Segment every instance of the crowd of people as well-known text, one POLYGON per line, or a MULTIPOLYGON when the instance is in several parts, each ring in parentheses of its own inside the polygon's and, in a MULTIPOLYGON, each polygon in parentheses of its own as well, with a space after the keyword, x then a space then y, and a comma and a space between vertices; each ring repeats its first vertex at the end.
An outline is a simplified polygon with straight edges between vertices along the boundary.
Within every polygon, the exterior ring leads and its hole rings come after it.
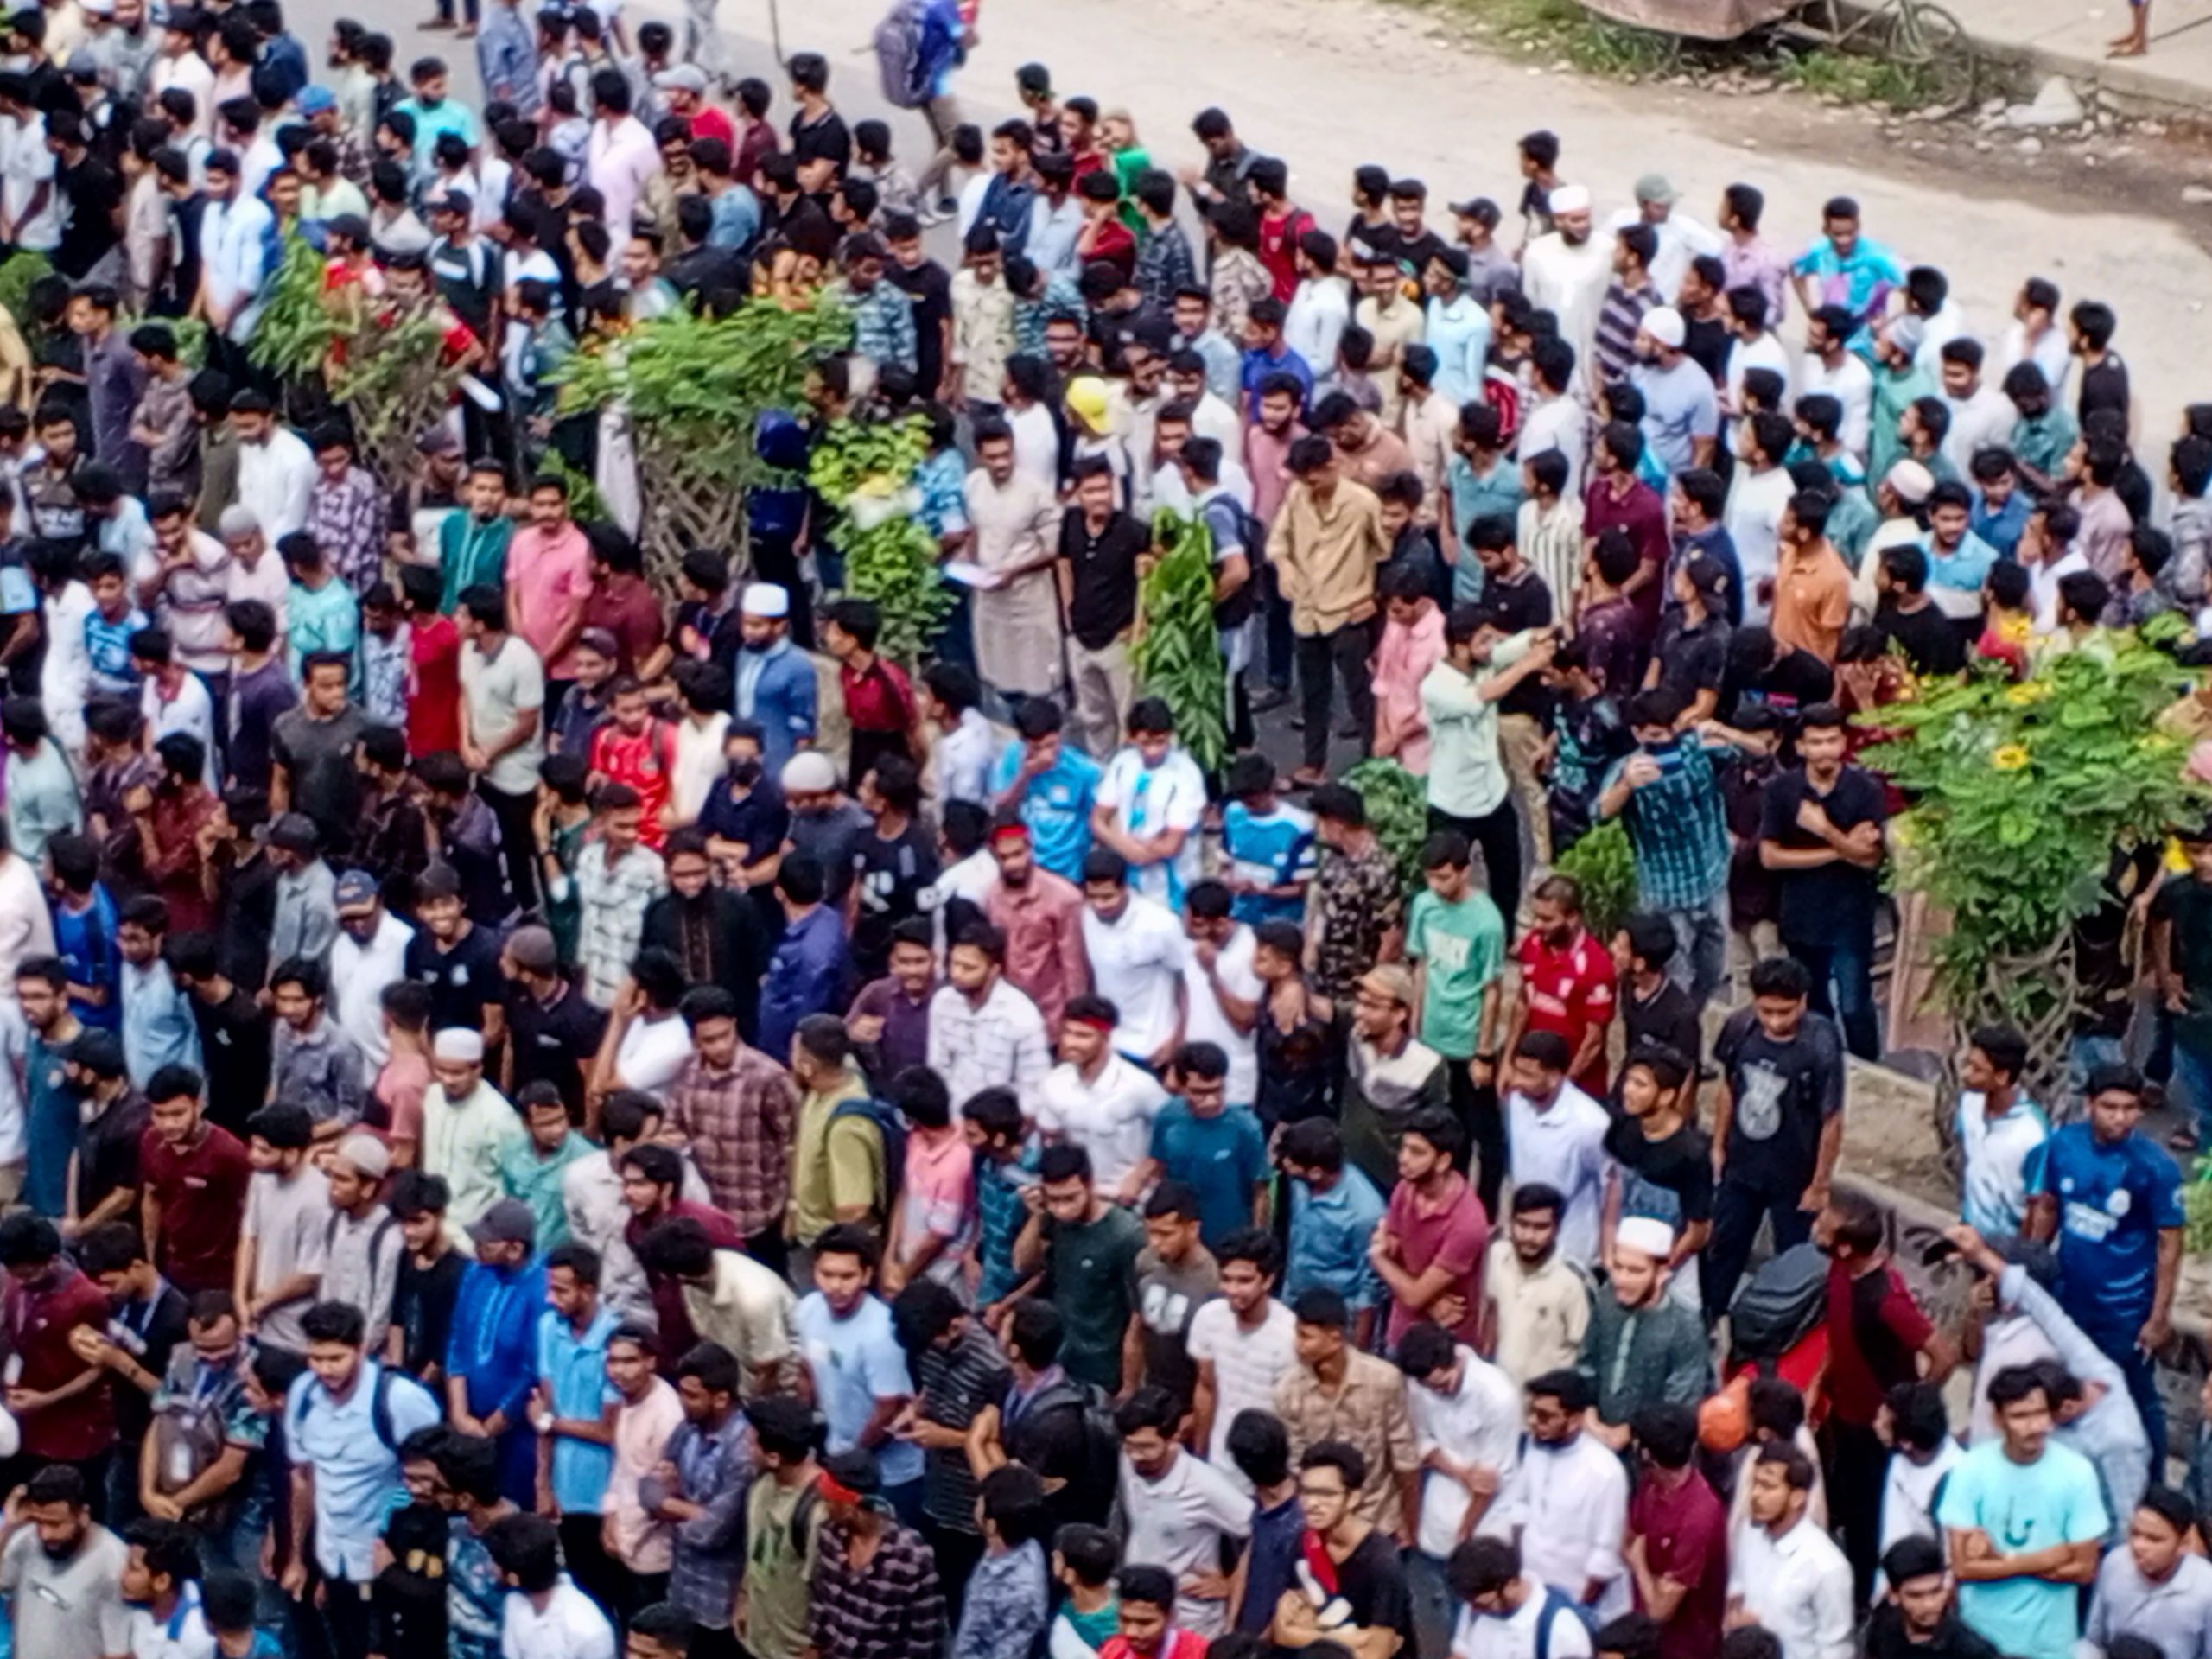
MULTIPOLYGON (((1192 122, 1198 165, 1158 165, 1129 115, 1021 68, 1021 116, 980 130, 952 95, 971 12, 902 0, 875 38, 884 86, 925 119, 931 154, 902 165, 890 122, 842 116, 821 55, 740 79, 698 0, 684 27, 493 0, 435 25, 474 43, 481 98, 346 22, 316 71, 278 5, 55 0, 15 14, 0 63, 0 245, 47 263, 0 332, 0 1589, 20 1659, 2196 1659, 2212 1649, 2211 1462, 2176 1456, 2154 1362, 2171 1341, 2184 1218, 2176 1161, 2139 1124, 2153 1087, 2125 1060, 2135 969, 2113 933, 2063 1098, 2033 1099, 2029 1040, 1992 1025, 1964 1047, 1950 1266, 1976 1287, 1962 1330, 1891 1255, 1890 1218, 1839 1173, 1849 1059, 1883 1052, 1873 976, 1894 787, 1856 761, 1863 714, 1929 677, 2029 675, 2169 613, 2185 639, 2209 596, 2212 407, 2148 467, 2111 310, 2031 277, 2008 318, 1977 318, 1831 199, 1801 252, 1743 182, 1703 221, 1655 174, 1601 222, 1592 175, 1548 131, 1519 141, 1520 194, 1432 206, 1422 181, 1359 168, 1341 232, 1215 108, 1192 122), (959 599, 920 663, 895 661, 801 486, 754 493, 747 569, 709 547, 650 580, 626 411, 563 404, 562 367, 675 311, 840 306, 853 334, 759 440, 790 477, 836 423, 921 417, 930 439, 912 492, 959 599), (371 467, 342 409, 273 375, 256 332, 302 242, 355 323, 432 316, 467 386, 399 477, 371 467), (1210 772, 1131 660, 1160 508, 1205 531, 1233 753, 1210 772), (1614 823, 1634 858, 1637 908, 1601 937, 1561 860, 1614 823), (1409 860, 1339 773, 1349 747, 1418 779, 1427 836, 1409 860), (1257 727, 1280 709, 1301 751, 1284 776, 1257 727)), ((2212 1118, 2212 830, 2183 828, 2186 870, 2133 864, 2174 1097, 2212 1118)))

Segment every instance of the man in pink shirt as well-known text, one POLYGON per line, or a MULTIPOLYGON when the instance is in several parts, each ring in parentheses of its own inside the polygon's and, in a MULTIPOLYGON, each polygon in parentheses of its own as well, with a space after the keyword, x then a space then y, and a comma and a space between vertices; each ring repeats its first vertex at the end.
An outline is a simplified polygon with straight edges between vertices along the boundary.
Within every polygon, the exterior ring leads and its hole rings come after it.
POLYGON ((1481 1301, 1478 1281, 1491 1229, 1482 1203, 1456 1165, 1466 1158, 1468 1133, 1446 1109, 1431 1106, 1414 1114, 1402 1133, 1397 1159, 1400 1178, 1390 1197, 1383 1225, 1370 1243, 1370 1259, 1391 1294, 1387 1340, 1393 1345, 1415 1323, 1425 1319, 1442 1325, 1462 1342, 1472 1343, 1481 1301))
POLYGON ((1071 882, 1036 864, 1028 826, 1017 820, 994 827, 988 846, 1000 871, 999 880, 985 893, 982 906, 988 921, 1005 935, 1007 948, 1004 965, 1006 979, 1038 1005, 1049 1040, 1057 1045, 1067 1001, 1090 990, 1090 976, 1081 925, 1085 908, 1082 892, 1071 882))
POLYGON ((952 1121, 952 1103, 944 1082, 925 1067, 910 1067, 892 1081, 887 1092, 908 1124, 902 1186, 893 1209, 881 1274, 885 1291, 893 1294, 906 1284, 925 1278, 950 1286, 960 1274, 962 1257, 975 1231, 976 1211, 972 1149, 960 1125, 952 1121))
POLYGON ((583 628, 592 589, 590 550, 585 533, 569 518, 567 485, 556 476, 541 475, 531 481, 529 500, 531 522, 514 533, 505 563, 510 628, 536 652, 544 664, 550 709, 575 677, 574 647, 583 628))

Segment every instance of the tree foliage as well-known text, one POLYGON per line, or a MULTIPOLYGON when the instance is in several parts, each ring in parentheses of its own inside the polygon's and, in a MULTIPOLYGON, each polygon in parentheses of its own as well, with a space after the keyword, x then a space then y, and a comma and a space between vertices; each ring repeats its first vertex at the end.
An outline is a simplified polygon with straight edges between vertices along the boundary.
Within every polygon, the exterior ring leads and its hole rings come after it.
POLYGON ((1423 880, 1419 855, 1428 832, 1426 783, 1394 760, 1378 757, 1363 760, 1349 770, 1342 781, 1361 796, 1370 828, 1397 868, 1403 887, 1410 893, 1423 880))
POLYGON ((1555 860, 1555 873, 1573 878, 1580 887, 1585 919, 1589 929, 1600 939, 1610 939, 1636 908, 1639 891, 1632 848, 1623 823, 1617 817, 1592 827, 1555 860))
POLYGON ((1939 995, 1961 1023, 2002 1015, 2031 1030, 2051 1022, 2055 1000, 2071 1006, 2069 975, 2019 970, 2026 963, 2058 964, 2075 924, 2101 906, 2114 849, 2161 840, 2177 820, 2206 810, 2204 790, 2181 777, 2185 745, 2159 728, 2158 717, 2194 678, 2148 639, 2117 632, 2083 649, 2048 659, 2018 684, 1990 671, 1959 683, 1921 681, 1914 701, 1885 706, 1866 720, 1897 733, 1863 758, 1890 775, 1913 804, 1892 830, 1894 883, 1922 892, 1950 918, 1948 933, 1932 942, 1939 995))
POLYGON ((329 303, 325 289, 326 261, 305 239, 296 233, 286 238, 277 270, 269 289, 267 301, 246 349, 247 359, 257 368, 283 381, 302 381, 321 373, 334 340, 359 319, 350 314, 343 318, 329 303))
POLYGON ((928 423, 915 415, 898 423, 844 417, 830 424, 820 436, 810 457, 809 483, 835 513, 824 533, 844 559, 846 592, 874 603, 882 620, 880 650, 912 671, 938 634, 953 602, 939 572, 938 540, 918 516, 922 499, 914 479, 928 449, 928 423))
POLYGON ((1140 582, 1140 626, 1131 650, 1132 664, 1144 694, 1162 697, 1175 717, 1178 738, 1205 772, 1215 773, 1225 761, 1228 749, 1227 678, 1215 616, 1212 535, 1204 522, 1163 509, 1154 517, 1154 537, 1159 554, 1140 582))
POLYGON ((563 365, 560 409, 565 415, 624 404, 633 429, 644 516, 640 536, 651 571, 665 589, 686 550, 737 546, 741 567, 751 562, 745 506, 750 491, 792 480, 760 456, 755 438, 764 414, 799 407, 811 369, 847 346, 851 334, 850 315, 833 302, 794 307, 754 298, 721 318, 702 318, 683 308, 634 327, 609 340, 589 342, 563 365))

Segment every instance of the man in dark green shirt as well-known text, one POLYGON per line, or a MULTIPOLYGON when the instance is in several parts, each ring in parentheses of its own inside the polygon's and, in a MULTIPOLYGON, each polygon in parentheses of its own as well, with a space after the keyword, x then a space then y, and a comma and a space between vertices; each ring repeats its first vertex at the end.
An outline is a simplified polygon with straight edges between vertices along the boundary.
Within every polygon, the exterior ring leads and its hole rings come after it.
POLYGON ((1146 1243, 1142 1226, 1130 1212, 1096 1194, 1088 1154, 1077 1146, 1058 1145, 1046 1147, 1039 1160, 1040 1183, 1023 1193, 1032 1210, 1013 1252, 1018 1273, 1042 1274, 1038 1288, 1059 1312, 1065 1332, 1059 1359, 1070 1376, 1116 1395, 1122 1388, 1123 1338, 1133 1312, 1135 1259, 1146 1243))

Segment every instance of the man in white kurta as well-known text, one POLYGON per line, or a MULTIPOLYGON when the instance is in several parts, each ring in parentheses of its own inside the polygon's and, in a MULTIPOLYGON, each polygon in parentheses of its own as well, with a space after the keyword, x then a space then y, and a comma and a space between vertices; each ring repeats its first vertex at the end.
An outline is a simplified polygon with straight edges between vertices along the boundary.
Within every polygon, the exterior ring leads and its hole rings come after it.
POLYGON ((1052 487, 1015 467, 1012 435, 1000 423, 983 423, 976 435, 980 467, 968 475, 963 493, 975 537, 973 561, 982 573, 974 590, 972 616, 978 669, 983 682, 1001 693, 1048 696, 1059 690, 1062 654, 1058 594, 1055 576, 1060 509, 1052 487))

